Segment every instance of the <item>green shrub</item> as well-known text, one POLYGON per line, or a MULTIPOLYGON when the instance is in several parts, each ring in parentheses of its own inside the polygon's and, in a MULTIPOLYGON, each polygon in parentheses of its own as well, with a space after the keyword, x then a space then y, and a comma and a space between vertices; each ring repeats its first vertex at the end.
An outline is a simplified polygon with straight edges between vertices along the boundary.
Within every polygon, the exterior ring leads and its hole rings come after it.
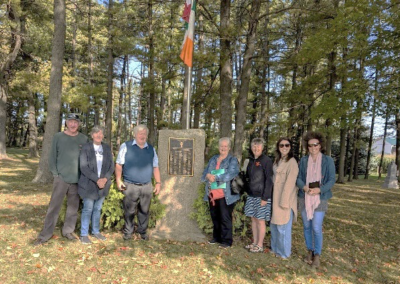
POLYGON ((118 230, 122 229, 124 222, 124 212, 122 202, 124 196, 120 191, 116 189, 115 181, 111 186, 110 191, 108 195, 105 199, 103 204, 101 218, 102 228, 109 229, 114 228, 118 230))
MULTIPOLYGON (((122 201, 124 196, 120 191, 116 189, 116 185, 114 181, 111 186, 110 191, 104 202, 102 207, 102 211, 100 223, 101 228, 106 229, 115 229, 119 230, 123 228, 124 222, 124 213, 122 201)), ((165 214, 166 206, 160 203, 158 196, 153 196, 151 201, 149 222, 148 227, 150 228, 154 228, 157 220, 161 219, 165 214)), ((65 198, 61 209, 58 221, 58 225, 62 226, 64 222, 67 205, 67 199, 65 198)), ((76 229, 80 229, 81 212, 82 208, 82 203, 81 201, 78 213, 78 218, 77 222, 76 229)), ((135 219, 136 221, 137 216, 136 214, 135 219)))
MULTIPOLYGON (((205 192, 205 185, 203 182, 199 187, 198 192, 198 196, 194 203, 194 212, 189 216, 197 222, 200 229, 207 233, 212 233, 213 226, 210 214, 208 202, 205 202, 203 199, 205 192)), ((244 208, 246 197, 246 195, 242 195, 240 200, 236 203, 233 214, 233 220, 232 222, 234 235, 239 236, 244 236, 247 234, 251 219, 245 216, 244 212, 244 208)))

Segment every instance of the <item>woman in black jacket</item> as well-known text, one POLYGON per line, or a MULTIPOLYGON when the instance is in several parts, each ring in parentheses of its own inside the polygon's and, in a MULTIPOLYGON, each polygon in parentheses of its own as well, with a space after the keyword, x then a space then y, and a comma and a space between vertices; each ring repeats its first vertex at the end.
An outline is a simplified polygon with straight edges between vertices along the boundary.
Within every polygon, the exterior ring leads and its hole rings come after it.
POLYGON ((266 231, 266 221, 269 221, 271 216, 271 202, 273 182, 273 165, 271 159, 263 154, 264 140, 261 138, 254 138, 251 143, 251 150, 253 154, 250 159, 247 169, 247 174, 249 183, 248 190, 248 195, 245 207, 245 215, 251 217, 252 223, 253 243, 246 246, 251 252, 263 252, 263 242, 266 231))
POLYGON ((78 183, 78 192, 83 201, 83 207, 81 217, 81 235, 80 239, 83 244, 91 244, 89 237, 89 225, 91 220, 92 230, 92 235, 99 240, 107 240, 100 232, 100 219, 102 204, 109 191, 111 183, 111 177, 114 171, 114 165, 112 152, 110 146, 101 142, 104 139, 103 128, 98 126, 94 126, 91 132, 91 136, 93 141, 83 145, 80 155, 80 168, 81 174, 78 183))

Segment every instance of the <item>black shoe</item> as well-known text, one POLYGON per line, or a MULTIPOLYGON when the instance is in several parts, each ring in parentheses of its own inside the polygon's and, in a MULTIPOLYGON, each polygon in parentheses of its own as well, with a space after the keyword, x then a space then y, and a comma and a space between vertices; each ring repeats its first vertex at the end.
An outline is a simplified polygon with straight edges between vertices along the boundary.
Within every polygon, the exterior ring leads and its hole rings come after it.
POLYGON ((226 249, 230 248, 231 246, 232 245, 225 244, 221 244, 220 243, 219 248, 226 249))
POLYGON ((146 234, 142 234, 140 235, 142 240, 144 241, 148 241, 149 240, 149 236, 145 233, 146 234))
POLYGON ((100 233, 96 234, 95 234, 92 236, 102 241, 104 241, 108 238, 105 237, 100 233))
POLYGON ((81 243, 84 244, 92 244, 92 243, 89 238, 88 236, 81 236, 80 239, 81 243))
POLYGON ((33 246, 38 246, 43 244, 47 242, 47 241, 41 239, 37 239, 33 244, 33 246))
POLYGON ((213 245, 219 243, 214 239, 212 239, 208 241, 208 245, 209 244, 213 245))
POLYGON ((123 237, 124 240, 128 240, 132 239, 132 235, 130 234, 124 234, 123 237))
POLYGON ((63 236, 69 240, 74 241, 78 240, 77 239, 72 233, 68 233, 64 235, 63 236))

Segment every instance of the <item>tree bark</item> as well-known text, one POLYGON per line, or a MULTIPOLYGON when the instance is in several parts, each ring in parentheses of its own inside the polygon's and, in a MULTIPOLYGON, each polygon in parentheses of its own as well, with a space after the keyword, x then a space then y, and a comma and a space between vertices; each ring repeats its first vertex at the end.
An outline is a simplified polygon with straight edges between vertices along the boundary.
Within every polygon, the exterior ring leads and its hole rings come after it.
MULTIPOLYGON (((346 142, 346 135, 347 131, 346 127, 341 126, 343 127, 340 130, 340 154, 339 159, 338 178, 337 183, 341 183, 341 184, 345 183, 345 162, 346 142)), ((342 119, 342 124, 344 121, 344 119, 342 119)))
POLYGON ((238 97, 235 103, 236 109, 235 135, 234 144, 234 149, 233 153, 240 162, 242 157, 243 147, 242 148, 245 136, 244 133, 244 128, 246 124, 246 113, 247 103, 250 81, 252 59, 255 49, 256 37, 261 0, 252 0, 252 7, 250 13, 249 26, 246 41, 246 48, 244 54, 243 65, 241 71, 241 79, 239 93, 238 97))
POLYGON ((35 113, 36 115, 35 103, 35 99, 36 93, 35 95, 31 93, 29 97, 28 98, 28 116, 29 124, 28 128, 29 130, 29 152, 28 157, 30 158, 34 158, 39 157, 39 154, 37 146, 37 133, 36 118, 35 113))
POLYGON ((5 56, 4 60, 0 65, 0 159, 7 159, 6 148, 6 122, 7 120, 6 109, 8 93, 8 73, 11 67, 16 59, 21 47, 23 40, 23 36, 21 32, 21 19, 17 13, 18 9, 14 6, 14 2, 9 1, 6 6, 7 10, 5 14, 12 23, 10 26, 10 30, 12 37, 10 52, 7 56, 5 56))
MULTIPOLYGON (((399 172, 400 166, 400 110, 398 107, 397 109, 395 118, 396 128, 396 156, 395 156, 397 168, 399 172)), ((400 101, 400 95, 397 95, 397 100, 400 101)), ((400 173, 397 177, 399 182, 400 182, 400 173)))
POLYGON ((156 141, 156 136, 155 113, 155 108, 156 98, 155 89, 155 85, 154 76, 155 78, 154 62, 155 52, 153 34, 154 36, 153 25, 153 0, 148 0, 148 10, 149 28, 148 32, 149 40, 149 68, 148 73, 150 86, 149 87, 150 92, 149 94, 148 125, 149 131, 148 140, 150 144, 154 145, 156 141))
POLYGON ((114 65, 113 44, 113 40, 114 42, 113 35, 113 0, 109 0, 108 13, 108 57, 107 64, 108 68, 107 83, 107 90, 106 113, 106 131, 105 136, 107 144, 113 149, 112 142, 112 127, 113 105, 113 77, 114 65))
POLYGON ((220 67, 221 71, 220 80, 220 137, 232 137, 232 69, 231 52, 230 47, 231 43, 229 31, 230 25, 230 16, 231 0, 221 0, 220 9, 221 14, 220 15, 221 20, 220 23, 220 67))
POLYGON ((384 129, 384 133, 382 145, 382 149, 381 154, 380 161, 378 169, 378 179, 381 179, 382 171, 383 161, 384 157, 384 153, 386 141, 387 132, 389 116, 389 110, 387 106, 386 111, 385 122, 384 129))
POLYGON ((39 163, 39 166, 33 182, 38 183, 47 183, 52 181, 52 176, 49 170, 48 163, 53 137, 59 130, 62 89, 63 65, 63 61, 65 46, 66 24, 66 11, 65 0, 54 0, 54 33, 52 45, 52 52, 51 63, 52 65, 50 77, 50 84, 47 114, 45 130, 42 149, 43 149, 39 163))
MULTIPOLYGON (((365 173, 364 179, 368 179, 369 175, 369 168, 371 156, 372 148, 373 136, 375 123, 376 109, 376 97, 374 96, 372 109, 372 113, 371 126, 369 139, 368 146, 367 159, 365 173)), ((377 83, 377 79, 376 77, 376 81, 377 83)))

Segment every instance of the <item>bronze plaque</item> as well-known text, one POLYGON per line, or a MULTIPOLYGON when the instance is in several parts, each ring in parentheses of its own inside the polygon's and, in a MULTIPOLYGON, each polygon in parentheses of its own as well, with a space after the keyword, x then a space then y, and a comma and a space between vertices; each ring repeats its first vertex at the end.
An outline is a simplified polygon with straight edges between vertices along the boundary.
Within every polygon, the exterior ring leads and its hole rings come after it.
POLYGON ((182 138, 175 138, 169 137, 169 146, 168 169, 168 174, 176 176, 193 176, 194 174, 193 166, 194 162, 194 139, 182 138))

